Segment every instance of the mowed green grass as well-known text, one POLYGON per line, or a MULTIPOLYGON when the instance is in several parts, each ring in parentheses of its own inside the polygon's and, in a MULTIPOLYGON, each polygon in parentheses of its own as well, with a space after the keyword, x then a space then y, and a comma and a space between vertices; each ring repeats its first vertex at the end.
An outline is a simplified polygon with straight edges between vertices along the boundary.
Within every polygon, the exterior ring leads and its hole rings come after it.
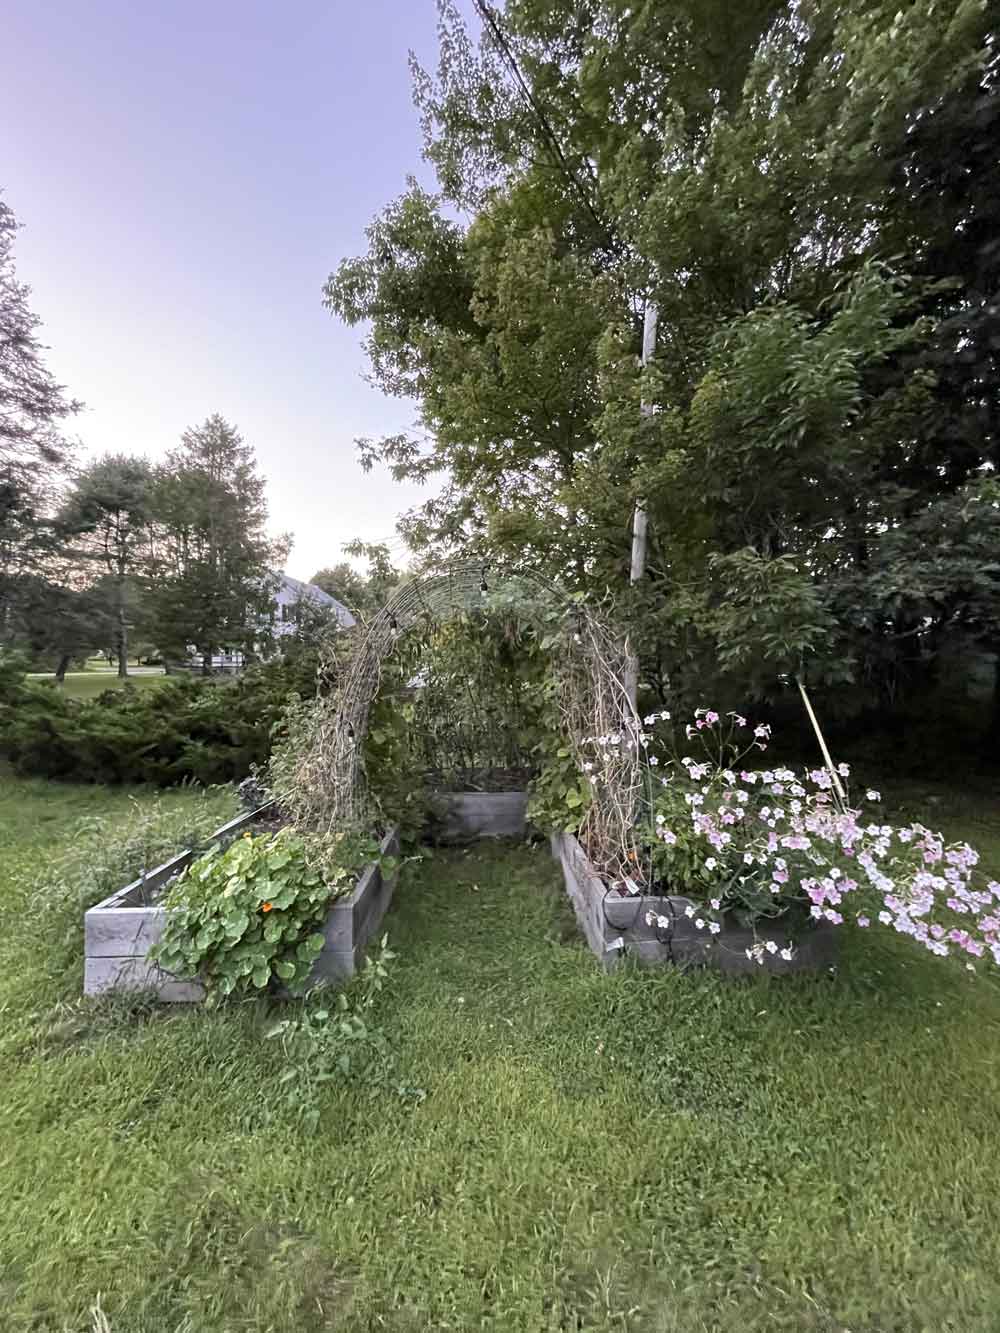
MULTIPOLYGON (((63 685, 58 687, 66 697, 91 700, 107 690, 121 689, 126 686, 141 690, 160 687, 168 678, 163 672, 150 669, 131 675, 123 682, 114 672, 102 671, 70 672, 66 674, 63 685)), ((49 681, 55 684, 55 677, 35 674, 32 679, 40 682, 49 681)))
MULTIPOLYGON (((54 911, 25 886, 73 837, 74 822, 104 812, 116 823, 129 809, 126 795, 8 781, 0 787, 0 1012, 0 1328, 38 1333, 90 1332, 97 1295, 114 1333, 317 1333, 321 1330, 650 1330, 660 1333, 754 1330, 962 1333, 1000 1328, 1000 992, 988 974, 975 979, 892 938, 848 933, 837 975, 728 984, 711 975, 601 971, 579 942, 546 850, 479 846, 411 865, 386 924, 399 957, 376 1014, 394 1044, 398 1068, 390 1084, 328 1086, 318 1131, 305 1133, 277 1099, 281 1052, 261 1035, 268 1015, 255 1003, 214 1011, 80 1004, 80 922, 61 897, 54 911)), ((943 811, 952 834, 970 830, 1000 865, 1000 817, 989 801, 915 789, 900 796, 913 807, 943 811)))

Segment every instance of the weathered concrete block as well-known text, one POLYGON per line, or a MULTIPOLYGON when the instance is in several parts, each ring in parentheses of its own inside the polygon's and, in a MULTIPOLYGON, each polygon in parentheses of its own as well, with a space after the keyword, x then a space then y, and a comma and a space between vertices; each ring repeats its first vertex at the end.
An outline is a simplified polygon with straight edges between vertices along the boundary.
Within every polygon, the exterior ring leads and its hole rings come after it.
POLYGON ((779 951, 790 943, 788 929, 779 921, 759 923, 755 936, 751 930, 727 924, 717 936, 698 929, 686 909, 697 905, 683 896, 623 895, 606 887, 573 834, 556 834, 551 837, 552 853, 561 864, 566 890, 585 938, 602 965, 609 969, 626 956, 648 965, 668 964, 712 966, 727 975, 748 975, 764 970, 776 974, 823 969, 835 964, 839 941, 835 928, 826 922, 807 929, 794 940, 792 959, 782 959, 779 951), (746 955, 756 942, 765 946, 762 964, 746 955), (649 913, 668 919, 667 927, 646 923, 649 913), (774 953, 765 950, 769 940, 775 947, 774 953))
POLYGON ((93 957, 85 959, 84 993, 88 995, 153 991, 161 1002, 198 1002, 204 998, 204 988, 197 981, 182 981, 161 970, 146 958, 135 956, 131 957, 93 957))
POLYGON ((444 806, 442 841, 494 837, 524 837, 526 829, 527 792, 468 792, 464 793, 440 793, 440 799, 444 806))

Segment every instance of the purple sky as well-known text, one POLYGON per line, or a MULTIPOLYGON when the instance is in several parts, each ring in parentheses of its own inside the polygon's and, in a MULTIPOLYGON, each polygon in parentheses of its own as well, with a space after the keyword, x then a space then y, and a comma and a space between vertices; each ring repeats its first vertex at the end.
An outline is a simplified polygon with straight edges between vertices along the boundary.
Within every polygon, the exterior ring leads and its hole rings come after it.
POLYGON ((385 474, 363 474, 355 461, 353 437, 406 428, 415 416, 411 405, 387 400, 363 383, 360 331, 344 328, 320 306, 320 285, 341 257, 364 250, 363 229, 373 214, 403 190, 407 171, 424 175, 406 61, 411 46, 426 64, 436 55, 434 0, 105 0, 8 0, 4 14, 4 125, 0 149, 0 189, 24 226, 15 245, 19 277, 31 285, 53 374, 88 405, 74 426, 89 453, 110 450, 161 455, 190 426, 217 410, 239 426, 267 475, 273 529, 295 535, 289 570, 302 578, 339 559, 341 543, 357 535, 372 540, 393 536, 395 515, 423 494, 397 485, 385 474))

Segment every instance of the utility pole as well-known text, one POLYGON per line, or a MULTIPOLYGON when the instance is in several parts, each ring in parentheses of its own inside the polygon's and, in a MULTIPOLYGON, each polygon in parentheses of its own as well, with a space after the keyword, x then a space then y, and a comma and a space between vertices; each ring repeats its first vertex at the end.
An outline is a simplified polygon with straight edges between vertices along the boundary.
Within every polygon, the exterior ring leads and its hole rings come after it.
MULTIPOLYGON (((647 517, 643 502, 640 498, 636 503, 633 516, 630 582, 633 586, 641 581, 645 573, 647 542, 647 517)), ((655 353, 658 318, 658 306, 648 297, 645 305, 641 363, 644 369, 649 364, 655 353)), ((629 651, 627 664, 626 687, 633 711, 637 711, 638 657, 629 651)), ((653 405, 644 397, 639 407, 643 421, 651 416, 654 410, 653 405)))

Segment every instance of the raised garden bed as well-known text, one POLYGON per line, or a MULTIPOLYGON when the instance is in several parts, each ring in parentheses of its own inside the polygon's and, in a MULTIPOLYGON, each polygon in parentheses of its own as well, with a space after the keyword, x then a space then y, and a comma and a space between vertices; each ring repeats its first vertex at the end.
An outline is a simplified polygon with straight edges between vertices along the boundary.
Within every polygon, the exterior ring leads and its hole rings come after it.
POLYGON ((789 943, 788 930, 778 922, 761 922, 756 931, 728 924, 715 936, 697 928, 686 912, 693 900, 680 896, 625 895, 607 888, 574 835, 565 833, 551 835, 552 854, 560 863, 566 889, 578 922, 591 949, 606 968, 612 968, 626 956, 645 964, 708 965, 732 976, 760 972, 787 973, 825 969, 836 963, 838 938, 834 926, 821 922, 797 937, 791 959, 782 958, 779 951, 789 943), (761 963, 746 955, 756 942, 765 946, 761 963), (665 928, 647 922, 648 913, 669 919, 670 925, 665 928), (774 953, 765 951, 768 940, 777 946, 774 953))
MULTIPOLYGON (((198 982, 180 980, 163 971, 147 957, 150 949, 162 936, 167 912, 160 902, 171 884, 199 853, 190 848, 105 899, 85 913, 85 949, 84 994, 95 995, 115 991, 153 991, 164 1002, 191 1002, 203 999, 205 990, 198 982)), ((362 962, 368 944, 378 930, 393 895, 398 873, 383 874, 380 866, 373 862, 363 870, 352 893, 332 903, 324 926, 325 946, 313 965, 308 985, 352 976, 362 962)), ((208 842, 225 844, 247 829, 268 827, 274 812, 267 807, 234 819, 215 832, 208 842)), ((398 854, 398 830, 393 828, 380 845, 384 855, 398 854)))
POLYGON ((438 795, 437 800, 440 804, 442 825, 440 835, 442 841, 461 841, 492 837, 524 837, 527 826, 527 793, 523 791, 473 791, 469 792, 445 792, 438 795))

